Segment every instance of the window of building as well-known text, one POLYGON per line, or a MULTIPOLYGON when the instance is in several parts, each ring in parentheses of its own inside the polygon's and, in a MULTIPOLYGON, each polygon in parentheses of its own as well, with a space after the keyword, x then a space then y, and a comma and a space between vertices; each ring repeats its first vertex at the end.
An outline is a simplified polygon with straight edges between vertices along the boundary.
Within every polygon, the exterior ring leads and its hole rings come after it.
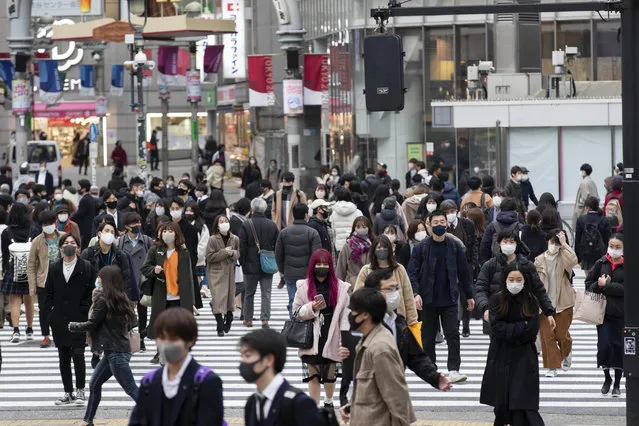
POLYGON ((474 26, 472 27, 458 27, 458 34, 457 39, 458 47, 456 51, 458 52, 456 79, 456 98, 467 99, 467 67, 478 63, 487 60, 486 51, 486 26, 474 26))
POLYGON ((621 40, 619 31, 620 25, 620 21, 613 21, 609 22, 596 22, 596 62, 597 80, 604 81, 621 80, 621 40))
POLYGON ((565 50, 566 46, 573 47, 577 47, 579 51, 579 56, 573 60, 568 61, 567 66, 576 81, 585 81, 592 80, 592 60, 591 37, 591 21, 584 21, 582 22, 559 22, 557 25, 557 49, 565 50))
POLYGON ((542 63, 542 71, 543 75, 549 75, 554 73, 554 68, 552 64, 552 53, 555 48, 555 22, 543 22, 541 29, 541 41, 542 63))

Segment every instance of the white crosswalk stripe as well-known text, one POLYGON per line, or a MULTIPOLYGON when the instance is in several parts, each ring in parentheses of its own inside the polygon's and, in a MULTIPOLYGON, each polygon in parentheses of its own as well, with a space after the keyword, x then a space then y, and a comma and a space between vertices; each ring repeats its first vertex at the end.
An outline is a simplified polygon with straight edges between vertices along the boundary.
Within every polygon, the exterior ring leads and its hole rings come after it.
MULTIPOLYGON (((6 325, 0 332, 3 360, 0 382, 0 409, 17 406, 38 408, 53 407, 55 399, 59 398, 63 392, 59 373, 57 352, 55 348, 39 349, 39 330, 36 313, 34 324, 36 339, 30 342, 24 342, 24 314, 21 323, 22 341, 18 344, 9 343, 12 330, 6 325)), ((540 393, 541 407, 561 409, 574 412, 582 408, 600 408, 603 413, 617 412, 625 407, 625 394, 617 399, 601 396, 600 391, 604 374, 596 368, 596 350, 597 342, 596 327, 575 321, 571 329, 574 344, 572 369, 568 372, 560 372, 557 378, 545 378, 540 359, 541 387, 540 393)), ((418 409, 434 409, 441 407, 448 410, 459 408, 480 407, 479 396, 489 340, 481 331, 481 321, 471 321, 471 337, 461 340, 462 373, 468 375, 468 382, 455 385, 453 392, 443 393, 435 390, 423 382, 411 372, 407 370, 407 379, 413 404, 418 409)), ((216 337, 215 322, 209 307, 205 306, 197 320, 201 334, 194 349, 194 356, 200 362, 211 367, 221 376, 224 386, 225 407, 242 407, 248 397, 254 390, 254 385, 246 384, 238 374, 239 353, 237 344, 239 337, 249 330, 236 320, 230 333, 222 338, 216 337)), ((131 407, 132 402, 112 377, 103 387, 101 407, 131 407)), ((286 318, 287 290, 274 288, 272 296, 272 311, 271 326, 277 330, 281 329, 286 318)), ((133 355, 131 366, 138 384, 144 374, 156 367, 149 363, 155 352, 155 343, 147 340, 147 352, 133 355)), ((301 364, 295 349, 289 349, 284 375, 291 383, 303 389, 301 364)), ((437 346, 437 353, 440 369, 446 368, 446 344, 437 346)), ((90 362, 91 354, 87 349, 87 389, 91 372, 90 362)), ((259 291, 255 299, 256 318, 259 318, 259 291)), ((583 274, 576 279, 576 288, 583 288, 583 274)), ((262 324, 257 320, 254 327, 258 327, 262 324)), ((336 390, 336 404, 339 394, 336 390)))

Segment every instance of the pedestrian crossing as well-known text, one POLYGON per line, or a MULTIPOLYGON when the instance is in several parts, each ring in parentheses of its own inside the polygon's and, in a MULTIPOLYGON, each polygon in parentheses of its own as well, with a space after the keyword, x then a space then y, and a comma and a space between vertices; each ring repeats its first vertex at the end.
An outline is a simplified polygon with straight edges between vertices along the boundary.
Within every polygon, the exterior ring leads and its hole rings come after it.
MULTIPOLYGON (((3 360, 0 376, 0 410, 17 407, 43 409, 54 406, 54 401, 63 394, 56 348, 40 349, 39 344, 40 337, 36 318, 34 322, 35 340, 27 342, 23 340, 18 344, 9 343, 12 330, 7 325, 0 332, 3 360)), ((602 414, 621 414, 625 406, 625 387, 622 381, 622 398, 601 397, 600 391, 604 374, 596 368, 596 327, 575 321, 571 329, 573 340, 573 365, 569 372, 561 372, 557 378, 546 378, 540 362, 540 401, 542 410, 578 413, 582 408, 595 409, 602 414)), ((454 386, 451 392, 445 393, 434 390, 407 369, 407 379, 413 404, 417 410, 470 410, 484 406, 479 403, 481 384, 489 343, 488 337, 482 334, 481 321, 471 321, 471 337, 461 340, 462 373, 468 375, 468 381, 454 386)), ((197 318, 199 326, 199 339, 193 350, 194 356, 199 362, 211 367, 223 379, 225 404, 229 408, 240 408, 255 389, 254 385, 245 383, 238 373, 239 358, 238 339, 249 330, 236 320, 230 333, 224 337, 217 337, 214 318, 206 305, 197 318)), ((112 378, 103 386, 101 408, 131 407, 133 403, 112 378)), ((280 331, 287 316, 287 291, 273 287, 272 296, 272 315, 270 325, 280 331)), ((157 367, 149 363, 155 352, 155 342, 146 340, 147 352, 133 355, 131 365, 135 379, 139 383, 145 373, 157 367)), ((295 349, 289 349, 284 376, 293 384, 303 389, 301 363, 295 349)), ((446 343, 437 346, 437 357, 440 369, 446 367, 446 343)), ((87 389, 91 373, 90 353, 87 349, 87 389)), ((576 288, 583 287, 583 273, 576 278, 576 288)), ((259 317, 260 296, 255 296, 255 311, 259 317)), ((339 393, 336 389, 335 399, 337 403, 339 393)), ((21 330, 25 327, 23 314, 21 330)), ((253 323, 259 327, 259 320, 253 323)))

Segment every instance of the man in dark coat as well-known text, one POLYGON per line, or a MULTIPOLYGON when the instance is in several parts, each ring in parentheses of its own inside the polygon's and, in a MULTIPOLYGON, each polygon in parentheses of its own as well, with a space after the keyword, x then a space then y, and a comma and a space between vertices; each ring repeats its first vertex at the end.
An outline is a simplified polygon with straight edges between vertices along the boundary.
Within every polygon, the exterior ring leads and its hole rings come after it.
POLYGON ((178 224, 183 235, 187 249, 191 258, 194 288, 194 296, 195 300, 194 305, 197 309, 201 309, 203 306, 200 291, 200 285, 196 273, 196 267, 198 255, 197 249, 199 240, 197 228, 188 222, 184 217, 185 204, 183 199, 175 196, 170 205, 170 214, 173 221, 178 224))
POLYGON ((327 224, 328 214, 328 210, 331 205, 331 203, 321 199, 317 199, 312 202, 310 206, 310 211, 312 212, 313 216, 309 218, 308 226, 316 230, 320 237, 322 247, 330 253, 332 250, 332 244, 327 224))
POLYGON ((78 192, 81 197, 79 202, 78 209, 70 219, 78 225, 82 240, 81 248, 85 249, 90 241, 93 221, 96 215, 96 205, 94 197, 90 193, 91 184, 89 180, 85 179, 78 180, 78 192))
POLYGON ((525 209, 523 201, 523 196, 521 183, 523 174, 522 169, 518 166, 513 166, 511 169, 511 178, 504 187, 504 193, 506 197, 510 198, 515 202, 517 207, 516 210, 520 215, 524 214, 526 209, 525 209))
POLYGON ((523 226, 519 221, 519 217, 517 211, 517 204, 515 200, 508 198, 501 202, 501 210, 497 215, 496 220, 488 225, 484 234, 480 245, 479 258, 481 264, 489 260, 496 253, 493 253, 493 247, 494 235, 506 230, 520 231, 523 226))
POLYGON ((539 203, 539 202, 534 192, 533 186, 529 179, 529 171, 526 167, 522 167, 521 187, 522 191, 522 198, 523 204, 525 209, 527 209, 531 200, 536 207, 539 203))
POLYGON ((47 162, 41 162, 39 171, 36 175, 35 182, 42 185, 46 188, 47 195, 50 197, 53 195, 54 191, 53 176, 47 169, 47 162))

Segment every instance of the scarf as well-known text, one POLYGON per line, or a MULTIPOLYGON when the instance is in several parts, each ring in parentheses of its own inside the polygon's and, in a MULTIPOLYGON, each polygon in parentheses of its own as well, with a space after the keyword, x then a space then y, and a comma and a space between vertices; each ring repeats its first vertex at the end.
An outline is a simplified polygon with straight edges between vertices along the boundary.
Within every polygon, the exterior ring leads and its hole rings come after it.
POLYGON ((368 253, 371 247, 371 243, 367 238, 363 238, 355 233, 348 241, 349 246, 353 252, 351 258, 355 263, 359 263, 361 259, 362 255, 368 253))
POLYGON ((622 255, 621 260, 621 261, 617 263, 614 262, 611 256, 610 256, 607 252, 605 256, 611 265, 612 272, 614 272, 617 267, 624 264, 624 258, 622 255))

